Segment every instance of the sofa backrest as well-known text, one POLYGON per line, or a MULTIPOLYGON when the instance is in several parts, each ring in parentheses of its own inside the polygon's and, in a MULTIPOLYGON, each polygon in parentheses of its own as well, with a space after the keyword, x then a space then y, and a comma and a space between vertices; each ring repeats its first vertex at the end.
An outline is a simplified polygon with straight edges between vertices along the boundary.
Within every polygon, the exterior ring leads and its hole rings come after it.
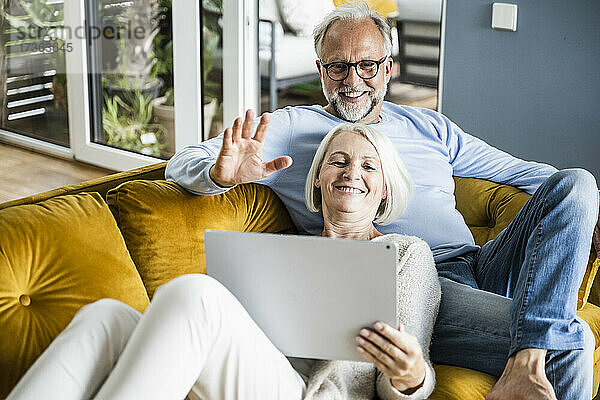
MULTIPOLYGON (((512 187, 473 178, 461 178, 455 177, 456 187, 456 208, 464 217, 478 244, 482 244, 494 238, 512 219, 529 198, 527 194, 512 187)), ((26 204, 34 204, 60 195, 75 194, 86 192, 97 192, 105 199, 109 191, 126 182, 137 180, 163 180, 166 161, 151 165, 110 175, 78 184, 61 187, 56 189, 0 204, 0 209, 26 204)), ((114 213, 114 208, 111 203, 111 209, 114 213)))
MULTIPOLYGON (((530 195, 513 187, 479 179, 455 177, 455 184, 456 208, 463 216, 474 237, 476 243, 481 245, 492 239, 509 224, 528 199, 530 195)), ((110 189, 115 189, 125 183, 138 180, 159 182, 163 180, 166 162, 144 167, 111 175, 79 184, 60 188, 47 192, 0 204, 0 209, 25 204, 33 204, 47 199, 65 194, 75 194, 83 192, 99 192, 105 199, 110 189)), ((595 275, 600 265, 600 261, 591 253, 588 268, 581 290, 579 306, 582 306, 590 293, 595 304, 600 304, 600 282, 592 288, 595 275)), ((271 231, 287 231, 291 230, 289 216, 283 206, 279 204, 276 208, 276 213, 282 218, 279 222, 269 221, 271 231)), ((249 218, 254 215, 252 210, 260 210, 259 215, 265 211, 259 201, 255 202, 253 207, 259 207, 244 211, 249 213, 244 218, 249 218)), ((109 206, 118 223, 120 221, 116 202, 108 200, 109 206)), ((247 231, 263 225, 250 220, 244 220, 247 231)), ((270 191, 264 192, 260 191, 262 198, 271 198, 270 191)), ((219 215, 218 218, 231 218, 231 215, 219 215)), ((139 261, 133 254, 134 261, 139 261)), ((123 234, 127 241, 127 233, 123 234)), ((184 189, 179 189, 183 195, 184 189)), ((203 264, 197 268, 203 269, 203 264)), ((203 257, 199 258, 203 262, 203 257)))

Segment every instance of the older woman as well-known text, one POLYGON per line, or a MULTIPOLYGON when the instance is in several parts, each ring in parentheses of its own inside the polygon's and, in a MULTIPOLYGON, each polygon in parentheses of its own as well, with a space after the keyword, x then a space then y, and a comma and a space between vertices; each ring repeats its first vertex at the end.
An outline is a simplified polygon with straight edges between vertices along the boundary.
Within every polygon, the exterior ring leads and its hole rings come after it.
POLYGON ((357 338, 357 350, 374 365, 346 362, 314 362, 292 359, 291 363, 307 382, 307 398, 323 396, 322 398, 373 398, 376 391, 379 398, 386 399, 413 398, 427 398, 434 388, 434 373, 429 361, 428 352, 432 330, 440 299, 440 288, 435 267, 428 245, 418 238, 394 234, 382 235, 373 224, 385 225, 397 220, 407 206, 412 194, 412 182, 401 160, 389 139, 368 125, 345 123, 334 127, 323 139, 315 154, 305 183, 305 200, 309 210, 315 212, 322 211, 324 228, 320 236, 366 240, 397 242, 400 247, 398 285, 398 318, 401 323, 398 330, 383 323, 375 324, 372 330, 361 330, 357 338), (414 328, 414 335, 407 332, 405 326, 414 328))
MULTIPOLYGON (((276 349, 231 293, 211 277, 198 274, 181 276, 160 287, 143 316, 127 305, 114 300, 104 299, 82 308, 68 326, 34 364, 9 396, 9 400, 38 398, 59 399, 181 399, 187 397, 191 399, 356 399, 373 398, 376 394, 383 399, 425 399, 433 391, 434 373, 428 358, 428 348, 440 297, 440 289, 432 257, 427 244, 416 238, 394 234, 382 236, 373 223, 385 224, 396 219, 404 210, 410 198, 412 183, 401 161, 386 137, 368 126, 359 124, 342 124, 328 133, 317 151, 306 181, 306 204, 311 211, 322 211, 324 227, 321 236, 362 240, 393 241, 399 244, 399 319, 402 324, 397 329, 381 322, 357 333, 357 349, 369 363, 288 359, 276 349)), ((250 137, 245 131, 253 126, 236 121, 233 128, 225 131, 223 148, 230 150, 235 141, 250 137)), ((234 161, 243 159, 243 154, 235 149, 229 153, 234 161)))

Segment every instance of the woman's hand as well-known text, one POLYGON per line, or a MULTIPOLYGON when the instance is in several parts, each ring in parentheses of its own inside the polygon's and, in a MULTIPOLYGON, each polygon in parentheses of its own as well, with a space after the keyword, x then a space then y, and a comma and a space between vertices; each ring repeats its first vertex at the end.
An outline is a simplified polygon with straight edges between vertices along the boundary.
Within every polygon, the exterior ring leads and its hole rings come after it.
POLYGON ((222 147, 215 163, 209 173, 214 182, 222 186, 227 187, 239 184, 254 182, 282 169, 289 167, 292 163, 292 159, 288 156, 283 156, 266 163, 262 160, 262 150, 270 119, 270 114, 263 114, 258 124, 255 134, 253 135, 254 113, 247 109, 243 123, 240 117, 235 120, 232 128, 228 128, 224 131, 222 147))
POLYGON ((425 362, 420 345, 416 337, 410 334, 400 325, 398 330, 382 322, 377 322, 371 330, 364 328, 356 339, 358 350, 367 360, 371 362, 390 379, 392 384, 396 389, 405 394, 411 394, 423 385, 426 371, 425 362))

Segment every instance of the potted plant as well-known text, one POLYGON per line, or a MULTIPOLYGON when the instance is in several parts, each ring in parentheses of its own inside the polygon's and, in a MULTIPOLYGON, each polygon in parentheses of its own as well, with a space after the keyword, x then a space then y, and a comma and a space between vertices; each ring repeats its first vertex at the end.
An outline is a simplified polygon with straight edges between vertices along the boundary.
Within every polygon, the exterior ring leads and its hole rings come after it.
POLYGON ((111 98, 105 96, 105 105, 103 111, 103 128, 105 135, 107 145, 138 152, 149 156, 160 157, 164 157, 164 145, 166 133, 164 128, 159 124, 151 123, 152 117, 152 99, 138 91, 135 94, 131 103, 123 101, 118 95, 111 98))
POLYGON ((160 14, 159 0, 138 0, 133 2, 121 3, 121 10, 115 17, 116 22, 123 31, 129 32, 129 34, 120 36, 117 43, 117 55, 114 68, 103 73, 103 85, 109 97, 119 96, 123 101, 132 102, 136 99, 135 93, 139 92, 144 96, 154 99, 158 96, 163 83, 159 77, 153 76, 152 71, 155 60, 153 40, 159 31, 158 27, 160 14))

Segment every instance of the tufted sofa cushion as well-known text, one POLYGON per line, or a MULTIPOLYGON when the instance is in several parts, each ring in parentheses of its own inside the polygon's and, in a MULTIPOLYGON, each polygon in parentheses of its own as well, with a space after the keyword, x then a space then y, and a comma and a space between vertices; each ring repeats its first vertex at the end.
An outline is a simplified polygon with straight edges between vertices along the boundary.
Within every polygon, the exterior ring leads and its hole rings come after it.
POLYGON ((254 184, 241 185, 223 194, 214 196, 197 196, 190 194, 174 183, 165 181, 129 181, 108 192, 107 201, 112 209, 130 252, 151 298, 157 287, 180 275, 190 273, 205 273, 204 229, 265 232, 281 232, 293 229, 293 225, 287 212, 278 197, 267 187, 254 184))
POLYGON ((64 328, 81 307, 102 298, 112 298, 123 301, 142 312, 148 304, 148 297, 109 208, 98 193, 88 194, 60 196, 34 204, 6 208, 0 211, 0 372, 0 398, 4 398, 32 363, 64 328))

